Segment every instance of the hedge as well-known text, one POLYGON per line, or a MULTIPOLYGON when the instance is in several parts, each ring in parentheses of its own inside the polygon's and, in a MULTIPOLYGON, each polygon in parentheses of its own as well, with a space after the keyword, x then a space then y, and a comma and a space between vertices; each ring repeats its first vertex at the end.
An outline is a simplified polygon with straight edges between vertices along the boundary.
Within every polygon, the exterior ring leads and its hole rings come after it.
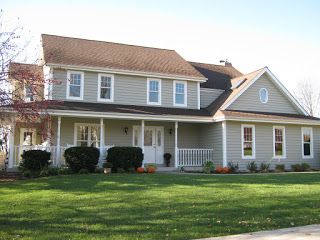
POLYGON ((42 169, 47 168, 50 164, 50 159, 51 153, 46 151, 40 150, 27 150, 29 151, 24 151, 22 155, 21 154, 22 160, 20 164, 20 167, 22 171, 26 171, 27 170, 36 172, 40 172, 42 169))
POLYGON ((131 168, 137 169, 137 168, 142 166, 143 156, 142 149, 138 147, 113 147, 109 149, 108 149, 106 161, 112 163, 112 171, 117 173, 117 169, 123 169, 127 171, 131 168))

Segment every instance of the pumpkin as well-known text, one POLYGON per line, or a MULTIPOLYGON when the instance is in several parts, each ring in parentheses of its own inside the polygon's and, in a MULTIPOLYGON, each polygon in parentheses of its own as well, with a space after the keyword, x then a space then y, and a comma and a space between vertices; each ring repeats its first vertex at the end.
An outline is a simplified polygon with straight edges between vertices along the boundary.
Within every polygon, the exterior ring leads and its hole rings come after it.
POLYGON ((136 173, 144 173, 145 171, 146 170, 142 167, 138 167, 136 171, 138 172, 136 173))
POLYGON ((155 173, 156 169, 153 167, 149 166, 148 168, 147 166, 147 172, 150 173, 155 173))

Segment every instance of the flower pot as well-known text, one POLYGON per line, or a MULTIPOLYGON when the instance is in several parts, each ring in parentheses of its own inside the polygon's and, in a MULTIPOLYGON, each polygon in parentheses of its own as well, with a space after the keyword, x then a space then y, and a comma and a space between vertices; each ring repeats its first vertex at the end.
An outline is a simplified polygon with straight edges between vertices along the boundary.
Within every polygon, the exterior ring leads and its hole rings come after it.
POLYGON ((111 172, 111 168, 104 168, 104 173, 106 174, 110 174, 111 172))

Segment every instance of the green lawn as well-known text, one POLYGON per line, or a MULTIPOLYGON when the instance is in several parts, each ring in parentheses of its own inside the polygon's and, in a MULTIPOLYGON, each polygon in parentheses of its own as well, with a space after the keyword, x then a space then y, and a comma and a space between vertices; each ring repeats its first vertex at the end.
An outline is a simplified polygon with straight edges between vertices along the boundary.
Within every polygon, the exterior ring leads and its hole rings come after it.
POLYGON ((320 223, 320 173, 306 174, 295 174, 243 175, 223 175, 213 176, 206 175, 142 174, 82 175, 61 176, 20 181, 0 184, 0 239, 189 239, 295 226, 320 223))

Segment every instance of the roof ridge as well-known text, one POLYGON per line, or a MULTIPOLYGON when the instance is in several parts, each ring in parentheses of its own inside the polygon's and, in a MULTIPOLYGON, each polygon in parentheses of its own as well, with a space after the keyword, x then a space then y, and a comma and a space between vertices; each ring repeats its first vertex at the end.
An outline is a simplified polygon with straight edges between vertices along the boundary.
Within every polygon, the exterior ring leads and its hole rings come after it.
POLYGON ((154 49, 159 50, 172 51, 177 52, 173 49, 169 49, 153 47, 144 46, 138 45, 130 44, 115 42, 99 40, 90 39, 75 37, 70 37, 58 35, 48 34, 41 34, 41 37, 44 36, 60 37, 61 38, 73 39, 85 41, 97 42, 113 44, 119 45, 123 45, 127 46, 143 48, 154 49))
POLYGON ((255 70, 251 72, 244 74, 242 74, 242 75, 231 79, 231 81, 235 79, 239 78, 252 74, 256 72, 258 72, 266 68, 267 67, 262 67, 264 68, 261 68, 257 70, 255 70))
POLYGON ((197 62, 191 61, 186 61, 189 62, 191 65, 191 63, 200 64, 211 65, 225 67, 233 67, 234 69, 234 66, 228 66, 216 64, 210 63, 197 62))

